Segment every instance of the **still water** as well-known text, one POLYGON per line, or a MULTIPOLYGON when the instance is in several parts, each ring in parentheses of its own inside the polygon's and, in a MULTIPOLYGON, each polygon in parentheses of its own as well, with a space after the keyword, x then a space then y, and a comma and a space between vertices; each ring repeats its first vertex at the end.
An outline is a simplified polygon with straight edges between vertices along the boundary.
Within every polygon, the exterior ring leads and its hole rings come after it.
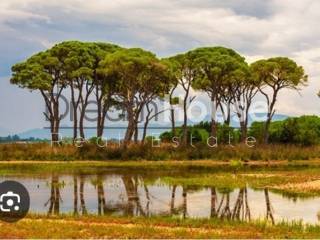
POLYGON ((246 221, 257 219, 267 219, 271 222, 301 220, 305 223, 320 224, 320 198, 293 198, 265 189, 253 189, 249 187, 238 189, 225 189, 193 187, 185 187, 178 185, 167 185, 161 180, 167 176, 145 177, 141 174, 108 172, 104 173, 86 175, 80 174, 52 174, 40 176, 20 176, 0 177, 0 181, 7 180, 16 180, 23 184, 29 191, 31 198, 30 212, 34 213, 57 214, 64 213, 85 214, 112 215, 153 216, 157 215, 187 218, 205 218, 216 217, 224 219, 232 219, 246 221))

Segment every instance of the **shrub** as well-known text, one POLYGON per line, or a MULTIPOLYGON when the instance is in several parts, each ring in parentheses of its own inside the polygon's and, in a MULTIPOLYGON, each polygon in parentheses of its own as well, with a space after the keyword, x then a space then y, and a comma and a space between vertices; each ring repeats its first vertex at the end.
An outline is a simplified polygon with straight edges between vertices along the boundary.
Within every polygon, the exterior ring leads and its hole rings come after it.
MULTIPOLYGON (((269 130, 269 142, 272 143, 297 144, 306 146, 318 144, 320 143, 320 118, 316 116, 304 116, 296 118, 289 118, 285 120, 281 121, 271 122, 269 130)), ((264 122, 253 122, 250 128, 249 135, 255 137, 261 143, 263 139, 264 126, 264 122)))

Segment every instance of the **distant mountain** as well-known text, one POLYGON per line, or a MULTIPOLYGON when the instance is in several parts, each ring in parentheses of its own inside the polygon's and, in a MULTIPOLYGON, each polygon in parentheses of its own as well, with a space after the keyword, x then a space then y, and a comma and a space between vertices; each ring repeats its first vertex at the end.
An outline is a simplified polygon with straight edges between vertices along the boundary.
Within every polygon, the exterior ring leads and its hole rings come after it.
POLYGON ((32 137, 42 139, 50 139, 51 137, 50 130, 48 129, 43 129, 37 128, 39 129, 31 129, 21 133, 18 133, 19 138, 23 139, 27 139, 32 137))
MULTIPOLYGON (((251 116, 249 119, 249 127, 253 122, 258 121, 265 121, 267 117, 267 113, 256 113, 255 116, 251 116)), ((289 116, 281 114, 275 114, 272 120, 273 121, 279 121, 287 119, 289 116)), ((237 116, 235 114, 231 119, 231 126, 235 127, 239 127, 239 121, 237 116)), ((206 122, 211 122, 211 116, 209 115, 207 115, 203 121, 206 122)), ((197 122, 189 121, 188 120, 188 124, 191 125, 197 124, 197 122)), ((182 122, 180 122, 176 124, 181 126, 182 122)))
MULTIPOLYGON (((17 134, 20 138, 25 139, 33 137, 33 138, 46 139, 50 139, 51 137, 50 130, 46 128, 40 128, 36 129, 33 129, 17 134)), ((109 139, 113 138, 116 139, 121 138, 124 136, 126 129, 126 124, 119 124, 118 126, 115 124, 110 125, 115 129, 107 129, 103 132, 105 132, 105 136, 109 139), (117 130, 116 127, 120 127, 117 130)), ((170 129, 170 123, 165 123, 157 122, 149 125, 150 129, 149 128, 148 134, 159 134, 170 129)), ((62 126, 60 130, 60 137, 72 137, 73 133, 73 129, 66 126, 62 126)), ((96 136, 96 131, 94 128, 85 130, 86 137, 88 138, 96 136)), ((273 121, 285 120, 289 116, 281 114, 274 114, 273 121)), ((266 118, 266 113, 256 114, 259 121, 264 121, 266 118)), ((234 127, 238 127, 239 125, 237 121, 232 121, 231 124, 234 127)), ((210 121, 210 116, 207 116, 203 121, 210 121)), ((183 122, 176 122, 176 126, 181 126, 183 122)), ((249 125, 256 120, 254 119, 249 119, 249 125)), ((187 124, 192 125, 197 124, 190 121, 187 124)), ((142 128, 139 133, 142 134, 142 128)))
POLYGON ((275 114, 272 120, 275 121, 281 121, 286 119, 290 117, 291 116, 280 114, 275 114))
MULTIPOLYGON (((43 129, 37 128, 39 129, 33 129, 17 134, 21 139, 27 139, 33 137, 33 138, 44 139, 49 139, 51 138, 51 134, 49 129, 43 129)), ((124 137, 126 130, 125 126, 124 128, 119 126, 119 128, 105 129, 104 132, 104 137, 108 139, 108 140, 113 139, 121 139, 124 137)), ((169 125, 168 127, 154 126, 151 125, 150 127, 154 127, 147 130, 149 135, 153 134, 157 135, 161 134, 161 133, 169 130, 169 125)), ((68 138, 73 136, 73 129, 71 128, 61 128, 59 132, 60 136, 60 138, 68 138)), ((85 132, 86 139, 97 136, 96 134, 96 130, 94 129, 86 129, 85 132)), ((141 128, 138 135, 141 136, 143 131, 141 128)))

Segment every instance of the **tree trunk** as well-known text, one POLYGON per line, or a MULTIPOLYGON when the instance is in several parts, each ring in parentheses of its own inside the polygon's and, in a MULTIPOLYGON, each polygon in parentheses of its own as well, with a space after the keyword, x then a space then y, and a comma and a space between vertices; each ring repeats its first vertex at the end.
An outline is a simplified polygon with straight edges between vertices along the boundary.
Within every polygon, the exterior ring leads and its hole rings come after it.
POLYGON ((170 108, 171 116, 171 120, 172 132, 173 136, 176 136, 175 121, 175 111, 173 106, 176 104, 173 102, 173 95, 177 87, 177 85, 176 85, 171 89, 170 93, 169 98, 171 109, 170 108))
POLYGON ((264 143, 267 144, 268 144, 269 140, 269 130, 270 124, 272 120, 273 116, 275 112, 274 108, 276 101, 277 96, 279 89, 275 89, 274 92, 272 100, 268 110, 267 119, 265 123, 264 136, 264 143))
POLYGON ((143 135, 142 136, 141 143, 145 143, 146 136, 147 134, 147 130, 149 122, 149 119, 146 119, 143 130, 143 135))
POLYGON ((83 105, 82 108, 79 121, 79 129, 80 137, 84 139, 85 138, 84 125, 84 121, 85 113, 86 105, 83 105))
POLYGON ((211 132, 211 137, 216 137, 217 135, 217 123, 216 119, 217 109, 218 106, 217 101, 214 95, 213 94, 211 98, 212 106, 212 111, 211 132))
POLYGON ((109 107, 108 103, 100 97, 98 100, 98 110, 97 127, 97 136, 98 138, 103 136, 103 135, 105 124, 106 115, 109 107))
POLYGON ((138 129, 139 131, 138 127, 138 123, 135 124, 134 137, 134 143, 137 144, 138 142, 138 136, 139 134, 138 129))
POLYGON ((187 122, 188 118, 187 113, 187 101, 189 93, 188 91, 185 96, 183 107, 184 115, 183 130, 182 128, 183 132, 182 143, 185 147, 187 145, 188 139, 188 135, 187 122))
POLYGON ((269 119, 269 116, 266 122, 265 122, 264 137, 264 143, 267 144, 268 144, 269 140, 269 129, 271 121, 271 119, 269 119))
POLYGON ((102 106, 102 99, 99 95, 99 91, 97 87, 96 89, 96 93, 97 107, 97 137, 101 137, 101 126, 102 116, 101 112, 102 106))
POLYGON ((84 99, 82 93, 80 97, 81 106, 82 104, 81 109, 79 123, 79 129, 80 137, 84 139, 85 137, 84 125, 84 121, 85 117, 86 109, 88 105, 89 98, 94 89, 94 85, 91 83, 87 81, 86 84, 86 88, 85 86, 86 92, 84 99))
POLYGON ((58 89, 58 86, 57 89, 57 94, 54 93, 54 88, 55 84, 53 84, 53 87, 46 94, 44 90, 40 90, 41 95, 42 95, 46 105, 46 112, 44 112, 46 119, 50 121, 51 139, 51 145, 54 146, 59 145, 59 127, 60 123, 59 108, 59 98, 63 89, 63 88, 58 89))
POLYGON ((225 123, 227 126, 230 126, 231 118, 231 100, 229 100, 227 104, 227 117, 225 123))
POLYGON ((132 138, 132 136, 134 132, 135 127, 134 120, 135 119, 129 119, 128 125, 125 136, 124 141, 124 146, 127 146, 130 142, 132 138))
POLYGON ((73 125, 73 139, 76 139, 78 135, 78 121, 77 108, 75 109, 73 109, 73 122, 74 120, 73 125))
POLYGON ((133 103, 129 103, 127 107, 128 120, 128 124, 127 129, 125 134, 124 143, 125 148, 130 142, 136 126, 135 122, 135 118, 133 110, 133 103))
POLYGON ((97 137, 100 138, 103 136, 104 124, 101 122, 97 124, 97 137))
POLYGON ((217 122, 216 121, 212 119, 211 126, 211 136, 216 137, 217 135, 217 122))
POLYGON ((73 139, 76 139, 77 138, 78 128, 77 130, 78 125, 78 121, 77 110, 78 106, 75 99, 75 92, 73 82, 71 84, 71 96, 72 106, 73 122, 73 139))
POLYGON ((58 100, 53 100, 53 110, 52 123, 51 121, 52 127, 51 125, 52 133, 52 142, 54 146, 57 145, 59 145, 59 132, 60 122, 59 109, 59 105, 58 100))
MULTIPOLYGON (((147 112, 148 112, 146 117, 144 125, 142 138, 141 143, 143 144, 145 143, 145 139, 147 134, 147 130, 149 122, 152 118, 151 116, 150 118, 150 116, 152 112, 152 111, 149 107, 149 103, 146 104, 147 112)), ((154 116, 155 116, 158 114, 156 113, 154 116)))
POLYGON ((175 113, 173 108, 171 108, 171 120, 172 132, 173 136, 176 136, 175 120, 175 113))
POLYGON ((241 142, 244 143, 245 143, 245 142, 247 138, 247 126, 245 122, 243 121, 240 122, 241 134, 241 142))

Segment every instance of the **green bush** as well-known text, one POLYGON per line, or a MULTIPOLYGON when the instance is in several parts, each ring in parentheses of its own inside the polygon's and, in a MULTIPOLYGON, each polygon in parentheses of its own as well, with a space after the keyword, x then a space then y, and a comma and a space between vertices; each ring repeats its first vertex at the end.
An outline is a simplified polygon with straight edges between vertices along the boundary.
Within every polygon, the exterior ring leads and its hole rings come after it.
MULTIPOLYGON (((206 142, 206 141, 209 136, 209 134, 205 129, 201 129, 196 127, 190 127, 192 128, 188 128, 187 135, 188 133, 188 141, 190 144, 191 140, 191 135, 192 137, 192 143, 202 142, 206 142)), ((174 138, 172 131, 168 132, 165 132, 160 135, 160 138, 162 142, 172 142, 173 136, 174 138)), ((176 135, 177 137, 181 137, 182 135, 182 129, 180 128, 176 130, 176 135)))
MULTIPOLYGON (((269 142, 272 143, 297 144, 306 146, 318 144, 320 143, 320 118, 316 116, 303 116, 301 117, 295 117, 280 121, 271 122, 269 130, 269 142)), ((255 137, 261 143, 263 139, 264 127, 264 122, 253 122, 250 128, 249 135, 255 137)))
POLYGON ((250 127, 248 132, 248 136, 254 137, 258 142, 263 142, 264 126, 264 122, 253 122, 250 127))
POLYGON ((240 138, 240 132, 232 127, 225 124, 221 125, 218 125, 217 137, 218 139, 219 144, 229 144, 238 143, 240 138))
MULTIPOLYGON (((320 142, 320 119, 316 116, 303 116, 299 118, 296 118, 293 125, 294 127, 292 131, 294 132, 293 137, 293 142, 296 143, 304 145, 312 145, 319 144, 320 142)), ((289 119, 288 122, 290 121, 289 119)))

